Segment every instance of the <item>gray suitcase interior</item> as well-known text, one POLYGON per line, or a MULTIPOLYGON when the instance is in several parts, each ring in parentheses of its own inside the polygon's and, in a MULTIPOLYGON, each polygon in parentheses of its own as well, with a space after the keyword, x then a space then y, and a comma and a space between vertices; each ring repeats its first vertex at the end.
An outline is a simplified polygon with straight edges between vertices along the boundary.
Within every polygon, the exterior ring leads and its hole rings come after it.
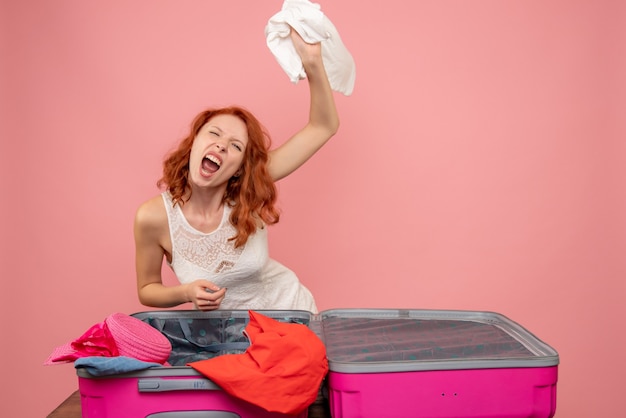
POLYGON ((321 323, 321 333, 326 346, 330 371, 345 373, 370 373, 491 368, 546 367, 558 365, 559 360, 557 352, 518 324, 500 314, 489 312, 440 310, 336 309, 321 312, 318 319, 321 323))
MULTIPOLYGON (((168 339, 172 346, 172 352, 167 362, 172 366, 184 366, 188 363, 208 359, 225 354, 239 354, 244 352, 249 345, 249 341, 243 332, 249 321, 248 310, 230 310, 205 312, 194 310, 172 310, 170 311, 151 311, 136 313, 131 315, 149 324, 163 333, 168 339)), ((307 311, 265 310, 260 310, 259 313, 281 322, 303 324, 309 326, 312 320, 313 314, 307 311)))

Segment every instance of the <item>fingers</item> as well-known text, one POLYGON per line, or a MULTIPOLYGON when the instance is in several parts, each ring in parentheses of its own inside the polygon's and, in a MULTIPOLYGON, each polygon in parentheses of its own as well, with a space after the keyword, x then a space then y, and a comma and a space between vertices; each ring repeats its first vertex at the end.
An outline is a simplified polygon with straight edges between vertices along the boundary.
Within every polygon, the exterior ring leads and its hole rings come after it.
POLYGON ((301 36, 292 26, 289 35, 291 39, 294 43, 305 43, 304 39, 301 36))
POLYGON ((294 28, 291 28, 290 37, 293 43, 295 48, 299 55, 319 55, 321 50, 321 42, 307 43, 302 37, 294 28))
POLYGON ((193 284, 196 285, 193 287, 198 287, 203 288, 207 291, 212 292, 218 291, 220 290, 219 286, 218 286, 211 282, 207 280, 203 279, 198 279, 200 280, 196 280, 193 284))
POLYGON ((189 301, 193 303, 196 309, 206 311, 219 309, 226 293, 226 288, 221 288, 208 280, 200 279, 186 285, 186 292, 189 301))
POLYGON ((214 291, 203 289, 198 291, 194 303, 197 309, 206 311, 219 309, 222 302, 225 297, 226 291, 226 287, 218 290, 214 291))
POLYGON ((211 311, 219 309, 220 304, 218 303, 220 302, 208 301, 198 301, 198 303, 196 303, 196 307, 198 310, 205 311, 211 311))

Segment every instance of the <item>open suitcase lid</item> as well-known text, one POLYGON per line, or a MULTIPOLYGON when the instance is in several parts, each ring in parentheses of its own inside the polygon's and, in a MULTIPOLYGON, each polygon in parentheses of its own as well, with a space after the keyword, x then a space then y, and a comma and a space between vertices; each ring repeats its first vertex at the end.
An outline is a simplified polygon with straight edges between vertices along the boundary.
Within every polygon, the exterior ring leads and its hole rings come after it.
POLYGON ((335 309, 321 312, 317 320, 321 325, 321 335, 326 345, 330 371, 345 373, 379 373, 412 371, 499 368, 547 367, 558 365, 559 359, 556 351, 519 325, 502 315, 492 312, 436 310, 360 309, 335 309))

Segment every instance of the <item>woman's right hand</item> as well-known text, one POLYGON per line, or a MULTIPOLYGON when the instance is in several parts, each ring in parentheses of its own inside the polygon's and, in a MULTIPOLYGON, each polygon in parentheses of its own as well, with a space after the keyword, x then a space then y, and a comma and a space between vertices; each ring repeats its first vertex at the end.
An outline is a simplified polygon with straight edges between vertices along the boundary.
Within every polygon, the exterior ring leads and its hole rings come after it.
POLYGON ((310 44, 303 40, 299 33, 295 29, 291 28, 290 37, 295 48, 303 63, 306 69, 307 64, 311 63, 316 61, 323 65, 322 60, 321 46, 321 42, 310 44))
POLYGON ((226 288, 220 288, 210 281, 203 279, 199 279, 186 285, 186 293, 189 300, 199 310, 205 311, 218 310, 225 296, 226 288))

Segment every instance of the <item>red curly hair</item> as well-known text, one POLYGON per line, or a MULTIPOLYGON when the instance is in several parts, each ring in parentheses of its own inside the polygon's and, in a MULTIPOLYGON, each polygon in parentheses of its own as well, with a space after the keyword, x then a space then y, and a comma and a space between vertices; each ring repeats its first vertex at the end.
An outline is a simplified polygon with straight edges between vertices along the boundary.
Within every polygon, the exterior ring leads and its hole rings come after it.
POLYGON ((165 186, 172 196, 174 204, 184 205, 183 197, 187 192, 192 193, 188 183, 190 154, 193 142, 200 129, 212 118, 217 115, 224 114, 233 115, 240 118, 246 125, 248 133, 248 143, 246 147, 240 175, 229 180, 223 200, 224 204, 229 204, 233 209, 230 216, 230 221, 237 231, 236 236, 229 238, 234 241, 235 247, 243 246, 247 241, 248 237, 256 231, 259 219, 268 225, 275 224, 279 221, 279 212, 276 207, 277 193, 274 181, 270 176, 267 168, 271 138, 265 129, 252 113, 245 109, 237 106, 205 110, 196 116, 191 125, 191 131, 180 143, 178 147, 165 158, 163 165, 163 176, 156 182, 159 188, 165 186))

